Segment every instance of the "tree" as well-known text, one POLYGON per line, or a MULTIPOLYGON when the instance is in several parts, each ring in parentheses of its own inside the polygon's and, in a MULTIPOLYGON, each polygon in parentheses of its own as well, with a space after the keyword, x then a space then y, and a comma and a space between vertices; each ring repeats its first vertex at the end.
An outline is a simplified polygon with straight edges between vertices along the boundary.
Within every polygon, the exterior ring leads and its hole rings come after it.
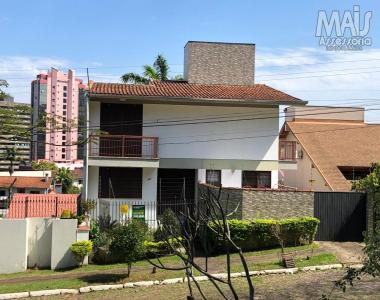
POLYGON ((63 167, 59 169, 58 170, 58 171, 55 179, 60 183, 62 184, 62 192, 64 193, 68 193, 74 181, 74 177, 70 169, 63 167))
POLYGON ((329 299, 335 289, 339 288, 345 292, 348 285, 353 285, 355 280, 360 280, 362 276, 380 277, 380 163, 373 163, 371 166, 371 173, 363 179, 353 182, 352 189, 356 191, 367 192, 367 201, 369 202, 369 206, 373 213, 372 220, 369 220, 368 232, 366 232, 364 241, 365 245, 363 251, 365 255, 363 267, 357 269, 355 268, 348 268, 347 272, 341 279, 336 281, 329 295, 323 295, 321 299, 329 299))
POLYGON ((212 190, 208 187, 207 189, 199 188, 200 196, 194 207, 186 203, 183 203, 184 211, 176 215, 178 222, 159 223, 160 233, 170 252, 177 256, 182 260, 183 266, 177 267, 169 266, 164 264, 158 255, 155 256, 156 261, 148 259, 151 264, 157 268, 168 270, 183 270, 187 278, 189 293, 188 299, 194 299, 193 284, 203 299, 207 299, 205 293, 202 289, 193 273, 194 270, 207 277, 214 287, 219 292, 221 299, 228 299, 231 297, 220 286, 226 286, 231 294, 233 299, 239 299, 232 280, 231 271, 231 253, 236 251, 243 267, 249 291, 247 299, 254 299, 254 288, 252 280, 249 274, 248 266, 245 259, 241 248, 233 241, 229 227, 228 218, 235 214, 240 205, 240 202, 230 211, 228 211, 230 198, 222 199, 222 186, 216 191, 212 190), (227 277, 226 279, 213 275, 208 269, 208 258, 216 241, 221 244, 226 253, 226 259, 227 277), (195 259, 197 249, 203 251, 205 258, 204 265, 199 264, 195 259), (176 224, 179 224, 179 230, 176 224), (176 247, 179 243, 180 247, 176 247))
MULTIPOLYGON (((168 67, 167 61, 163 55, 159 54, 156 58, 153 65, 154 66, 146 65, 143 66, 144 71, 143 72, 143 76, 136 73, 127 73, 121 76, 121 80, 125 83, 147 84, 154 80, 163 81, 169 80, 168 74, 169 70, 169 65, 168 67)), ((178 76, 176 80, 180 80, 178 76)))
POLYGON ((139 221, 135 221, 127 224, 118 226, 112 230, 112 241, 110 245, 110 251, 113 256, 128 264, 127 276, 129 277, 133 263, 140 259, 144 256, 144 241, 146 237, 147 231, 147 226, 139 221))
POLYGON ((11 177, 14 172, 14 169, 16 162, 22 163, 26 163, 17 155, 19 155, 18 151, 16 147, 8 147, 5 149, 5 153, 3 153, 0 157, 1 160, 9 161, 10 163, 8 170, 11 177))
POLYGON ((2 79, 0 79, 0 99, 3 99, 9 96, 6 92, 1 89, 1 87, 8 87, 9 85, 7 81, 2 79))
POLYGON ((58 171, 58 168, 54 162, 43 160, 39 161, 33 161, 31 165, 32 165, 33 170, 48 171, 58 171))

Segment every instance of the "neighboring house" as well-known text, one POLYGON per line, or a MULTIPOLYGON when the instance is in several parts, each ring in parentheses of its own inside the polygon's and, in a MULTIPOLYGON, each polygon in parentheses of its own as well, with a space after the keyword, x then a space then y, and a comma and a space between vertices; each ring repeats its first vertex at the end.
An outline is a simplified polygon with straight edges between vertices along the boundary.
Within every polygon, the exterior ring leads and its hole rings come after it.
MULTIPOLYGON (((9 161, 3 159, 3 155, 6 153, 6 149, 15 147, 17 152, 17 157, 24 163, 28 163, 30 159, 30 142, 28 138, 17 137, 4 134, 0 131, 0 170, 8 170, 10 163, 9 161)), ((11 116, 17 115, 18 124, 19 128, 24 129, 26 131, 30 128, 31 118, 30 114, 25 103, 19 103, 13 102, 13 99, 8 101, 0 101, 0 111, 7 112, 5 111, 11 110, 15 113, 11 116), (19 108, 24 107, 23 110, 19 108)), ((7 118, 3 118, 0 112, 0 127, 1 129, 2 123, 7 118)), ((15 161, 15 169, 19 168, 20 161, 15 161)))
POLYGON ((293 187, 299 190, 330 191, 351 191, 351 181, 362 178, 369 174, 371 163, 380 161, 380 124, 365 124, 364 119, 364 109, 355 107, 327 107, 309 106, 301 108, 292 107, 285 109, 286 121, 281 129, 279 154, 280 158, 280 180, 286 187, 293 187))
POLYGON ((37 75, 37 79, 32 81, 31 86, 32 86, 31 101, 33 111, 32 114, 32 123, 34 127, 45 114, 49 117, 54 119, 62 129, 51 128, 48 122, 46 132, 34 131, 31 155, 33 160, 43 159, 53 161, 59 163, 73 163, 79 159, 83 159, 83 149, 78 149, 76 142, 82 138, 77 126, 79 122, 86 119, 85 100, 85 86, 80 78, 76 78, 74 70, 68 70, 68 73, 64 73, 54 68, 53 68, 46 74, 41 74, 37 75))
POLYGON ((305 105, 306 102, 274 89, 266 85, 254 83, 255 48, 254 44, 239 44, 196 42, 189 42, 185 47, 184 81, 153 82, 147 85, 138 84, 92 83, 89 93, 89 125, 94 134, 90 138, 91 143, 88 145, 86 194, 87 198, 94 199, 100 198, 104 203, 110 202, 114 199, 131 203, 156 202, 160 205, 173 205, 183 199, 192 203, 196 197, 196 183, 200 182, 231 187, 276 188, 278 181, 278 147, 279 105, 305 105), (95 132, 98 128, 108 135, 97 136, 95 132))
POLYGON ((9 196, 9 193, 13 194, 14 193, 42 194, 48 194, 52 186, 52 178, 48 177, 49 176, 43 177, 34 177, 12 176, 0 176, 0 195, 5 196, 9 196))

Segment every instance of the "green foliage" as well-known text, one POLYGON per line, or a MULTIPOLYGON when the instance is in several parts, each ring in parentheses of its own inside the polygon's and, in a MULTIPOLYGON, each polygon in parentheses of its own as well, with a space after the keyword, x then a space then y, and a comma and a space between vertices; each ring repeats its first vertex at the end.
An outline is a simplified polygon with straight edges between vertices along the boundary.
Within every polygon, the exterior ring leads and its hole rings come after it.
POLYGON ((58 171, 55 179, 60 183, 62 184, 62 189, 64 194, 68 193, 68 192, 72 185, 74 180, 74 178, 73 174, 70 169, 63 167, 59 169, 58 170, 58 171))
POLYGON ((127 275, 129 276, 130 271, 132 264, 143 257, 145 252, 144 243, 148 230, 146 225, 139 222, 134 222, 118 226, 112 230, 112 241, 109 248, 112 256, 119 262, 124 262, 128 264, 128 271, 127 275))
POLYGON ((171 247, 175 248, 179 248, 181 246, 177 239, 168 239, 167 242, 163 241, 153 242, 155 241, 144 241, 144 244, 145 250, 148 255, 151 254, 172 254, 172 249, 171 247), (170 245, 167 244, 169 243, 170 245))
POLYGON ((71 219, 73 216, 72 212, 68 209, 64 209, 61 214, 61 217, 59 218, 64 219, 71 219))
MULTIPOLYGON (((313 242, 317 229, 319 223, 318 219, 311 217, 296 217, 279 220, 266 219, 242 220, 233 219, 228 221, 228 223, 231 235, 233 241, 245 251, 275 247, 279 245, 279 241, 274 234, 274 229, 277 225, 281 230, 284 246, 295 246, 303 244, 308 244, 313 242)), ((217 251, 223 251, 224 244, 214 233, 213 238, 217 244, 217 251)), ((210 223, 211 229, 216 227, 210 223)))
POLYGON ((7 81, 2 79, 0 79, 0 99, 3 99, 7 97, 8 96, 9 96, 6 92, 1 89, 1 87, 8 87, 9 85, 7 81))
MULTIPOLYGON (((126 83, 143 84, 147 84, 154 80, 163 81, 169 80, 168 74, 169 72, 169 66, 166 59, 163 55, 159 54, 156 58, 154 62, 153 66, 148 65, 144 65, 143 70, 143 76, 135 73, 127 73, 121 76, 121 80, 126 83)), ((173 79, 178 80, 182 79, 182 76, 178 76, 173 79)))
POLYGON ((90 212, 96 207, 96 201, 94 200, 89 199, 85 200, 82 200, 80 203, 80 205, 82 213, 88 214, 90 212))
POLYGON ((83 262, 86 256, 87 256, 91 253, 93 246, 92 242, 90 241, 78 241, 80 242, 76 242, 71 245, 70 249, 76 259, 80 265, 81 267, 83 264, 83 262))
POLYGON ((81 194, 81 190, 78 186, 72 185, 68 187, 67 190, 67 194, 81 194))
POLYGON ((58 168, 54 162, 42 160, 40 161, 32 161, 31 165, 33 169, 33 170, 48 171, 48 170, 53 171, 57 171, 58 169, 58 168))
POLYGON ((157 241, 161 241, 165 240, 174 236, 178 236, 180 232, 180 225, 177 217, 173 211, 169 208, 164 211, 164 212, 159 223, 160 226, 158 228, 154 233, 154 240, 157 241))

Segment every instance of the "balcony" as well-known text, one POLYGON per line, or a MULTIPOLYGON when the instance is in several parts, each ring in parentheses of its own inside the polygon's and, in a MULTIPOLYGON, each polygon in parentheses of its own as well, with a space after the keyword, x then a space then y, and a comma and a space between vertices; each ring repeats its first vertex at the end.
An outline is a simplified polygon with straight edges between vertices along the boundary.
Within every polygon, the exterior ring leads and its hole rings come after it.
POLYGON ((135 136, 125 135, 90 135, 89 152, 89 166, 130 167, 158 167, 158 138, 156 137, 135 136))
POLYGON ((280 141, 279 144, 279 160, 282 161, 296 161, 296 142, 294 141, 280 141))

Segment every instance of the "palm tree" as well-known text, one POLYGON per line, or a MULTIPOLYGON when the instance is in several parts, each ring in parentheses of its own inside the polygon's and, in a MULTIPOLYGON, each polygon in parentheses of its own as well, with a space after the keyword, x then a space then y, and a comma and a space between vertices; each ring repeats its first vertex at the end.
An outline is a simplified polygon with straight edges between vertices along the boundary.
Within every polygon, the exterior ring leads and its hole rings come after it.
POLYGON ((135 73, 127 73, 121 76, 121 80, 125 83, 129 83, 146 84, 154 80, 162 81, 169 80, 168 75, 169 67, 166 60, 163 55, 159 54, 156 58, 154 62, 153 66, 148 65, 144 65, 143 70, 144 68, 143 76, 135 73))
POLYGON ((63 167, 59 169, 58 170, 58 171, 55 179, 62 184, 62 192, 65 193, 69 190, 72 185, 74 180, 73 175, 70 169, 63 167))
POLYGON ((3 153, 0 157, 0 159, 11 162, 8 168, 8 170, 11 177, 14 172, 14 169, 16 162, 23 163, 25 164, 24 160, 18 156, 18 152, 16 147, 9 147, 5 149, 5 153, 3 153))

